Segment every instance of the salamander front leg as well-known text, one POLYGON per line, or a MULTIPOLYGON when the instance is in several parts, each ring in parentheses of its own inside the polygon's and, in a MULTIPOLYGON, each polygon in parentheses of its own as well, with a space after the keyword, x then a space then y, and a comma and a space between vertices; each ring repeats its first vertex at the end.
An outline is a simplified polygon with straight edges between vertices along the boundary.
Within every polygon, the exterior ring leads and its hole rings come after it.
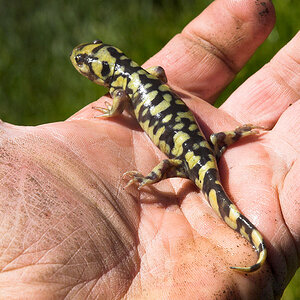
POLYGON ((100 107, 94 107, 94 109, 98 110, 103 113, 102 114, 95 117, 112 117, 120 115, 128 106, 129 102, 129 98, 125 91, 121 89, 114 89, 110 92, 112 99, 113 97, 113 101, 112 105, 107 102, 105 102, 106 108, 100 107))
POLYGON ((215 133, 210 136, 210 140, 214 150, 217 159, 219 159, 228 147, 230 145, 244 137, 252 135, 258 134, 258 131, 252 129, 264 129, 263 127, 250 124, 246 124, 236 128, 235 130, 231 131, 227 131, 223 132, 215 133))
POLYGON ((178 159, 165 159, 158 164, 147 176, 144 176, 140 173, 136 171, 129 171, 125 173, 124 172, 123 178, 127 176, 131 178, 131 179, 125 187, 125 188, 134 183, 139 183, 139 185, 138 189, 146 185, 149 185, 160 181, 163 179, 175 177, 179 177, 186 178, 186 176, 184 172, 181 168, 182 164, 182 161, 178 159))
POLYGON ((164 83, 167 83, 167 78, 165 72, 163 68, 159 66, 152 66, 154 67, 147 68, 146 71, 155 76, 159 79, 164 83))

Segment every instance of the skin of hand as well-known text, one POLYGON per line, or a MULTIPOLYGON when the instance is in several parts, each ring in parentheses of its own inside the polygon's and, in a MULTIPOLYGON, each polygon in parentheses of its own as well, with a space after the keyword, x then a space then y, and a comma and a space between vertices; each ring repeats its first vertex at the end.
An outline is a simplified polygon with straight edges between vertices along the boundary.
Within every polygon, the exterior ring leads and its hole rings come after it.
POLYGON ((213 132, 233 129, 239 125, 249 123, 264 126, 267 130, 231 146, 220 160, 219 167, 224 188, 243 214, 253 222, 264 236, 268 251, 267 261, 260 271, 248 275, 231 270, 229 266, 249 266, 256 262, 256 254, 249 243, 226 225, 212 210, 203 196, 189 180, 177 178, 163 181, 151 187, 146 187, 139 191, 134 185, 124 189, 125 183, 122 174, 129 170, 137 170, 146 175, 164 156, 127 113, 117 118, 94 118, 99 113, 91 107, 104 105, 105 97, 89 105, 64 122, 28 127, 16 126, 1 122, 0 129, 1 256, 0 299, 241 299, 278 299, 299 265, 300 237, 300 151, 300 37, 299 33, 263 67, 234 92, 218 110, 211 105, 224 87, 228 84, 269 34, 275 22, 275 13, 271 2, 216 0, 176 36, 156 55, 147 62, 144 66, 161 65, 166 71, 169 84, 180 94, 193 112, 207 137, 213 132))

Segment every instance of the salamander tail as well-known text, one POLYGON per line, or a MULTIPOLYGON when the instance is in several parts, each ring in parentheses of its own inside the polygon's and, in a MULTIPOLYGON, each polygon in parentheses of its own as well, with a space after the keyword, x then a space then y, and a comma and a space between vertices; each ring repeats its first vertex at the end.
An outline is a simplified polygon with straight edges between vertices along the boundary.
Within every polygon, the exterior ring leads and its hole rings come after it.
POLYGON ((253 243, 254 247, 255 245, 256 250, 258 253, 258 258, 257 262, 253 265, 249 267, 230 267, 230 268, 241 272, 250 273, 258 270, 264 263, 266 259, 267 255, 267 250, 264 243, 263 239, 260 233, 255 229, 254 229, 252 234, 252 238, 255 235, 257 235, 258 240, 255 240, 259 243, 257 245, 254 240, 253 243))
POLYGON ((252 223, 244 216, 240 213, 237 207, 232 203, 227 195, 224 190, 221 184, 218 180, 214 180, 213 176, 207 178, 211 179, 208 185, 204 185, 203 189, 207 196, 210 204, 220 217, 224 220, 227 225, 239 233, 252 244, 255 248, 258 254, 258 258, 257 263, 253 265, 248 267, 230 267, 232 269, 243 272, 253 272, 257 270, 262 266, 266 259, 267 255, 267 250, 262 236, 252 223))

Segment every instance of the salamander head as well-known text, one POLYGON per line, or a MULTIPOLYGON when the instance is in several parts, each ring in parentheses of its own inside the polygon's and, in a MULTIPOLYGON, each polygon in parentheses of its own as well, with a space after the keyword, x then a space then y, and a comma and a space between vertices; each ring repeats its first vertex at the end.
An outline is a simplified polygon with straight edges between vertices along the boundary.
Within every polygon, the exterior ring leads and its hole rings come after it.
POLYGON ((94 82, 100 85, 108 86, 111 81, 114 72, 116 59, 111 54, 108 50, 111 46, 104 44, 100 40, 96 40, 91 43, 80 44, 79 46, 75 47, 70 56, 71 61, 75 68, 82 74, 94 82))

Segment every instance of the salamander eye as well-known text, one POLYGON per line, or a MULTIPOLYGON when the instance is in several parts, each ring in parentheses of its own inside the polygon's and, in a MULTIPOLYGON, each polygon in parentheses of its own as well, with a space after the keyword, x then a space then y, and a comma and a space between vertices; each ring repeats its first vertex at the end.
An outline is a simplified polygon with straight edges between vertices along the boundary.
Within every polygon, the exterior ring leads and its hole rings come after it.
POLYGON ((75 60, 78 66, 81 66, 83 64, 84 60, 84 58, 82 54, 78 54, 77 56, 76 54, 75 60))
POLYGON ((99 40, 95 40, 94 39, 93 44, 102 44, 103 42, 102 41, 98 39, 99 40))

